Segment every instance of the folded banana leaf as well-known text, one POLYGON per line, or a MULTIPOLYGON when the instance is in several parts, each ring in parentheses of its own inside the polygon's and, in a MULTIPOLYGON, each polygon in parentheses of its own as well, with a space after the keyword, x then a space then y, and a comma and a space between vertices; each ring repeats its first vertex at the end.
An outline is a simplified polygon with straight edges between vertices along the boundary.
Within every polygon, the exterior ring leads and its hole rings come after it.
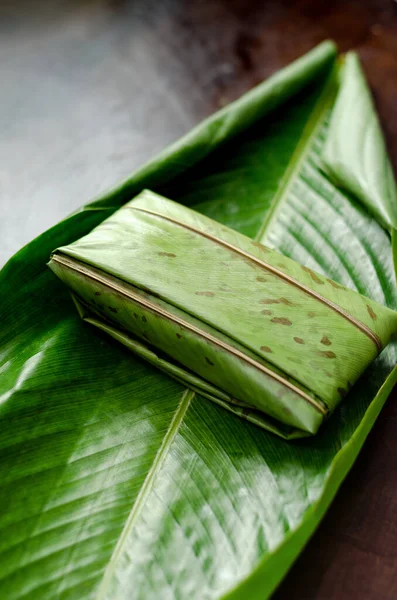
POLYGON ((166 354, 162 369, 188 384, 195 375, 194 388, 248 420, 284 437, 297 437, 316 432, 365 369, 389 342, 397 327, 397 313, 232 230, 192 210, 146 190, 80 240, 53 253, 49 266, 71 289, 80 314, 84 320, 102 329, 142 356, 151 354, 153 365, 159 361, 156 349, 166 354), (211 393, 207 382, 215 386, 211 393))
POLYGON ((52 249, 70 245, 93 229, 147 187, 286 255, 309 269, 394 310, 397 297, 393 260, 396 220, 396 189, 377 118, 357 57, 352 53, 338 60, 332 43, 324 43, 203 123, 115 189, 40 236, 14 256, 1 272, 0 485, 0 598, 14 599, 198 599, 268 599, 315 529, 355 459, 396 380, 396 343, 390 343, 359 379, 317 435, 288 442, 236 416, 142 360, 98 329, 83 325, 63 283, 45 266, 52 249))

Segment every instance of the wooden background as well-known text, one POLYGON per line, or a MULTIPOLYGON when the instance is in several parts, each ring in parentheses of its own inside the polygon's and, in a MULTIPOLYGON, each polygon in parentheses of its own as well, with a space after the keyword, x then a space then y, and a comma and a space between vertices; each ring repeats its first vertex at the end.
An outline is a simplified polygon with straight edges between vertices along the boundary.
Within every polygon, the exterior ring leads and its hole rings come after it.
MULTIPOLYGON (((325 38, 334 38, 342 51, 354 48, 359 52, 379 108, 393 161, 397 166, 397 3, 392 0, 351 0, 327 2, 320 0, 205 0, 128 0, 35 0, 0 1, 0 209, 0 265, 23 244, 125 176, 204 117, 236 97, 325 38)), ((322 524, 276 594, 276 600, 397 600, 397 394, 393 395, 384 409, 353 470, 347 478, 322 524)))

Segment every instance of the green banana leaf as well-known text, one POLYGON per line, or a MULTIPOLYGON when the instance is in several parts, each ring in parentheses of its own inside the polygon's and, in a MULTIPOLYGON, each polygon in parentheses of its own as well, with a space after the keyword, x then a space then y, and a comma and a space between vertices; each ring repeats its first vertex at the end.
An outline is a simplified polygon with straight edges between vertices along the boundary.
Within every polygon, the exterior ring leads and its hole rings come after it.
POLYGON ((302 264, 393 309, 397 298, 393 257, 396 216, 396 190, 378 122, 355 54, 338 61, 334 45, 326 42, 207 120, 113 191, 52 228, 16 254, 1 271, 0 486, 0 598, 15 599, 199 599, 268 599, 315 529, 355 459, 396 380, 396 343, 390 344, 364 374, 317 436, 288 442, 238 418, 138 358, 100 332, 83 325, 63 284, 45 267, 51 250, 80 238, 147 186, 278 250, 302 264))

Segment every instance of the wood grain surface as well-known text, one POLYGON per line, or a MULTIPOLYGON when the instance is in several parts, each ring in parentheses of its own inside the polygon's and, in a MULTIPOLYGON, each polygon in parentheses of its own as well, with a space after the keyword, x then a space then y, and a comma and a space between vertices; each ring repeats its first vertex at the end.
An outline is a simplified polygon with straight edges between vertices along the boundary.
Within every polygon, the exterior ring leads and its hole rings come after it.
MULTIPOLYGON (((25 243, 92 198, 112 186, 201 119, 239 95, 325 38, 334 38, 342 51, 354 48, 359 52, 379 109, 393 161, 397 166, 397 3, 392 0, 308 1, 198 0, 130 0, 35 0, 0 2, 0 208, 0 264, 25 243)), ((290 599, 303 600, 397 600, 397 394, 390 398, 353 469, 343 485, 321 526, 274 596, 278 600, 290 599)))

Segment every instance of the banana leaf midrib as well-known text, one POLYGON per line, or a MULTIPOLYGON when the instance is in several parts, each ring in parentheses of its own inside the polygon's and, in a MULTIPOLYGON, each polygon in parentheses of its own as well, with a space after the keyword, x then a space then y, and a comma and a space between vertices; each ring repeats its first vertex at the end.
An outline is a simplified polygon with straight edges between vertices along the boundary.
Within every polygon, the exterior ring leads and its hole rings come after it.
POLYGON ((296 287, 308 295, 316 299, 337 313, 348 321, 370 338, 374 343, 380 352, 383 347, 382 342, 377 334, 373 331, 364 323, 349 313, 340 306, 335 303, 284 272, 280 269, 261 260, 251 254, 232 244, 203 230, 196 228, 191 225, 155 211, 140 207, 128 206, 124 210, 134 210, 149 214, 169 221, 207 238, 248 259, 265 270, 270 272, 291 285, 296 287))
POLYGON ((127 520, 107 566, 97 592, 95 596, 95 600, 104 600, 106 597, 108 583, 112 575, 112 567, 123 549, 123 545, 126 538, 134 526, 145 501, 145 497, 149 492, 153 481, 160 469, 169 451, 171 445, 182 423, 186 413, 196 393, 191 390, 187 389, 182 394, 180 402, 175 412, 168 429, 159 448, 154 460, 130 512, 127 520))
POLYGON ((303 163, 307 155, 319 129, 322 125, 334 102, 337 95, 338 87, 338 77, 343 63, 340 56, 339 60, 335 62, 330 74, 308 119, 286 169, 280 185, 273 198, 270 208, 265 217, 262 224, 255 237, 257 241, 262 242, 280 210, 283 203, 287 197, 292 183, 299 173, 303 163))
POLYGON ((101 274, 95 269, 85 266, 81 263, 59 254, 54 254, 52 260, 87 277, 92 280, 98 282, 122 295, 135 301, 151 311, 163 316, 169 320, 179 324, 183 327, 193 332, 249 364, 277 381, 297 394, 310 404, 324 416, 328 415, 328 411, 323 401, 319 399, 317 401, 302 389, 264 365, 248 356, 236 348, 188 322, 167 311, 146 299, 125 286, 120 285, 113 276, 111 278, 106 274, 101 274))

